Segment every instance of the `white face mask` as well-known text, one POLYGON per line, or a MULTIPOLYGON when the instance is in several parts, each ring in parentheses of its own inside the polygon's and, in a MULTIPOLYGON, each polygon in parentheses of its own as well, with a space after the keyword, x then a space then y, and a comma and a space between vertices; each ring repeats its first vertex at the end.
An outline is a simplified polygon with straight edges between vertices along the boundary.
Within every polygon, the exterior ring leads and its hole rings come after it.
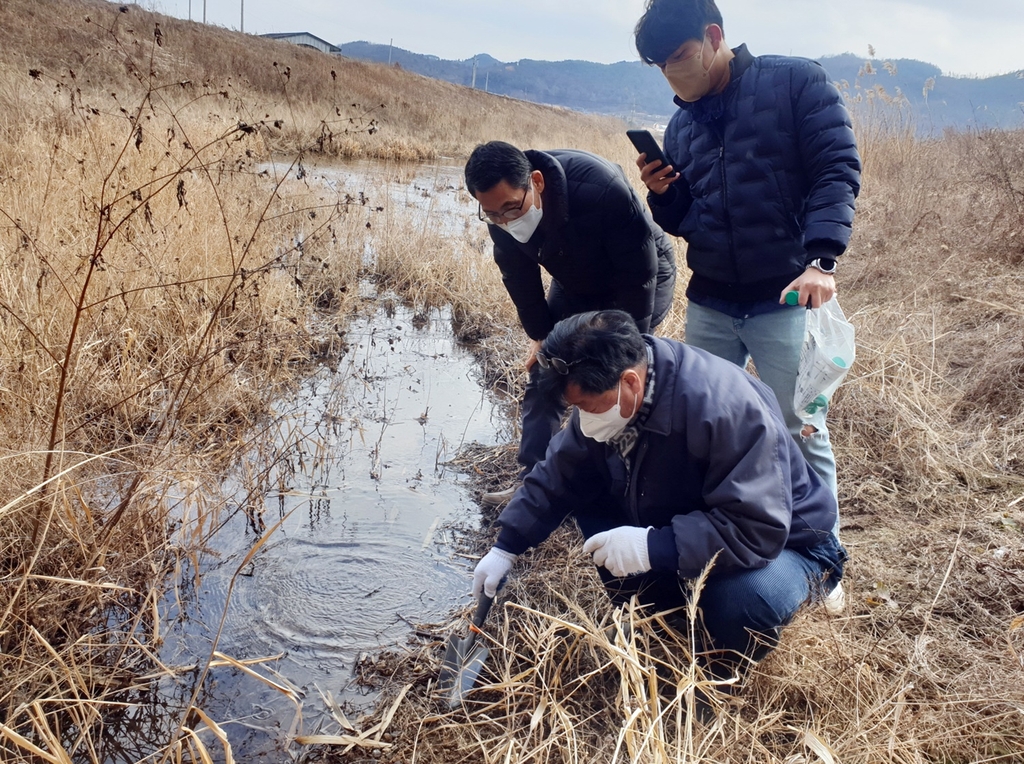
POLYGON ((636 411, 636 401, 634 401, 634 411, 627 417, 622 417, 620 404, 622 388, 620 379, 616 404, 606 411, 599 414, 591 413, 579 408, 579 420, 581 430, 585 436, 603 443, 608 441, 623 431, 636 411))
POLYGON ((529 210, 520 217, 507 223, 497 225, 507 232, 520 243, 524 243, 528 242, 536 230, 540 223, 543 215, 542 209, 536 206, 532 206, 529 210))

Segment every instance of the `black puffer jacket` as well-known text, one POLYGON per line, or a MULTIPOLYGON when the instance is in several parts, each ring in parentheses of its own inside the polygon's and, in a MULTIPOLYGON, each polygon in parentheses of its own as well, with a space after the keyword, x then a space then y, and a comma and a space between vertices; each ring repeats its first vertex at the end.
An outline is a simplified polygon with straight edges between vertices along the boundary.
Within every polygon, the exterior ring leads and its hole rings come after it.
POLYGON ((634 192, 621 167, 593 154, 575 150, 525 151, 534 169, 541 172, 546 183, 542 195, 543 218, 532 238, 523 245, 495 224, 488 227, 494 246, 494 258, 527 335, 541 341, 562 316, 552 316, 546 303, 540 270, 542 266, 561 286, 567 296, 588 305, 587 309, 621 309, 632 315, 641 331, 648 332, 658 311, 666 312, 671 303, 676 270, 673 246, 666 234, 655 224, 641 198, 634 192))
POLYGON ((786 427, 773 391, 736 365, 676 341, 650 337, 654 355, 654 397, 652 410, 629 457, 630 470, 614 446, 585 437, 580 429, 578 409, 574 409, 568 425, 553 437, 545 458, 526 477, 524 483, 499 517, 498 547, 516 555, 544 541, 569 514, 615 511, 624 525, 654 528, 647 541, 654 571, 674 571, 687 578, 695 577, 718 552, 717 571, 763 567, 785 548, 810 549, 829 542, 837 513, 836 499, 806 462, 786 427))
POLYGON ((687 263, 697 277, 715 282, 736 285, 789 279, 798 275, 815 256, 837 257, 848 245, 860 181, 860 161, 850 120, 841 96, 820 65, 810 60, 777 56, 754 57, 741 45, 730 63, 731 79, 723 93, 706 96, 694 104, 675 99, 680 107, 667 127, 664 144, 669 163, 683 176, 664 195, 648 194, 654 218, 666 231, 684 237, 688 244, 687 263))

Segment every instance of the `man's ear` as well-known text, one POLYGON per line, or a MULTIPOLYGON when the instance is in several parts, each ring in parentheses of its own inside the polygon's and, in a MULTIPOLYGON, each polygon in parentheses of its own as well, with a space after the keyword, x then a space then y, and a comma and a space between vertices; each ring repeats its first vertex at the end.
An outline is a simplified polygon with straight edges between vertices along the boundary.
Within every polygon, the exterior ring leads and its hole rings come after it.
POLYGON ((623 379, 631 391, 636 395, 642 397, 643 391, 643 381, 638 371, 632 368, 626 370, 623 374, 623 379))
POLYGON ((530 177, 534 187, 538 193, 543 193, 545 185, 543 174, 538 170, 533 170, 530 177))
POLYGON ((724 43, 724 31, 719 25, 712 23, 706 27, 705 33, 712 45, 713 50, 717 52, 724 43))

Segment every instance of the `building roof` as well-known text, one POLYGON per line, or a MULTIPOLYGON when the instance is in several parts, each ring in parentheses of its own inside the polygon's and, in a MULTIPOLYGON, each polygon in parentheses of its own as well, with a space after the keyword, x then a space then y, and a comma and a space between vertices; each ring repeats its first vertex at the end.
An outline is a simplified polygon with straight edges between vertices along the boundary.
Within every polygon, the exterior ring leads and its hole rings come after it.
POLYGON ((341 48, 308 32, 293 32, 291 33, 269 33, 260 35, 267 38, 287 41, 295 44, 320 50, 327 53, 340 54, 341 48))

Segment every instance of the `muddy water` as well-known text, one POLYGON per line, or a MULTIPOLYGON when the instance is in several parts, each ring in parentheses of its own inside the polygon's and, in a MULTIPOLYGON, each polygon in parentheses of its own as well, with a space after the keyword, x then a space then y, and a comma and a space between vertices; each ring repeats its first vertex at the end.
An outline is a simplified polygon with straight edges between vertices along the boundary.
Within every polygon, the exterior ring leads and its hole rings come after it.
MULTIPOLYGON (((202 559, 194 590, 172 607, 163 659, 175 666, 204 663, 224 615, 217 650, 239 660, 281 655, 279 660, 253 667, 264 676, 295 689, 301 698, 302 732, 338 731, 325 716, 321 692, 329 693, 355 715, 373 701, 353 680, 353 667, 361 654, 404 645, 418 624, 446 621, 453 609, 469 603, 471 562, 454 553, 455 534, 478 523, 479 509, 461 474, 445 465, 466 442, 493 444, 508 438, 501 405, 482 389, 473 357, 453 343, 449 316, 442 310, 419 315, 365 286, 364 314, 345 329, 347 351, 336 368, 325 368, 306 382, 294 400, 279 401, 275 448, 282 456, 269 477, 274 489, 258 498, 238 496, 239 508, 213 538, 202 559), (244 562, 253 545, 280 521, 250 562, 244 562)), ((238 761, 282 761, 296 722, 296 704, 269 685, 232 667, 212 667, 196 704, 226 728, 238 761)), ((426 168, 419 178, 389 185, 390 200, 425 215, 451 217, 452 230, 463 230, 466 201, 458 197, 453 169, 426 168)), ((360 168, 320 173, 323 182, 349 188, 358 183, 360 168)), ((194 687, 195 676, 186 673, 178 684, 163 691, 184 700, 194 687)))

